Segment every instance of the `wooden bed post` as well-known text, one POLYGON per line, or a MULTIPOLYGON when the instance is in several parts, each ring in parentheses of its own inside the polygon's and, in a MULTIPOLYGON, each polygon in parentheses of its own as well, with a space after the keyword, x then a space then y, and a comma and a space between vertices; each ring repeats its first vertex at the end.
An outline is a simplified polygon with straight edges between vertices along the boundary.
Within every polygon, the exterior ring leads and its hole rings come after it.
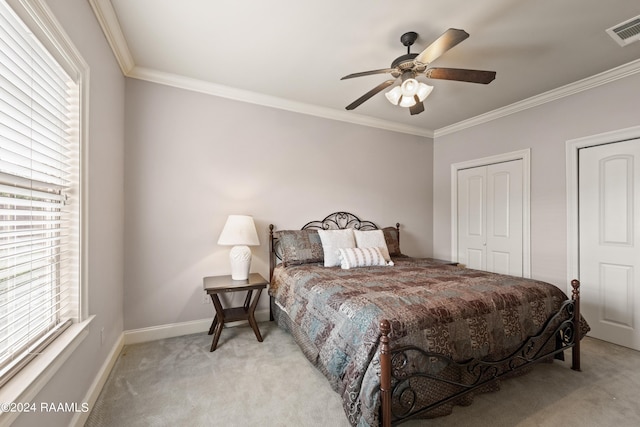
POLYGON ((382 427, 391 427, 391 361, 389 341, 390 325, 389 321, 385 319, 380 322, 380 330, 381 334, 380 341, 380 355, 381 383, 380 387, 381 399, 381 407, 382 427))
POLYGON ((400 223, 396 223, 396 228, 398 241, 398 245, 400 248, 400 223))
MULTIPOLYGON (((274 250, 274 238, 273 234, 274 226, 273 224, 269 224, 269 269, 270 267, 269 276, 270 284, 273 278, 273 273, 276 263, 276 256, 274 250)), ((274 322, 274 317, 272 309, 273 303, 273 297, 269 295, 269 320, 274 322)))
POLYGON ((269 255, 270 253, 269 264, 270 270, 269 277, 269 281, 271 281, 272 280, 273 272, 275 265, 274 247, 273 236, 274 225, 273 224, 269 224, 269 255))
POLYGON ((574 341, 574 346, 572 349, 572 365, 571 369, 578 371, 580 371, 580 350, 581 330, 581 326, 580 322, 581 318, 580 313, 580 282, 575 279, 571 281, 572 291, 572 298, 574 302, 574 308, 573 319, 575 332, 574 341))

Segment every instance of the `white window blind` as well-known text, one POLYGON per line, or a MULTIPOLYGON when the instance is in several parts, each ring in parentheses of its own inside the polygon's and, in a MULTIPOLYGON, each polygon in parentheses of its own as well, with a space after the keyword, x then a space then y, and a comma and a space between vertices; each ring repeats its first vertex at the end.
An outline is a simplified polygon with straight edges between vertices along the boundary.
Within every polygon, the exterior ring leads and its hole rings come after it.
POLYGON ((77 206, 79 158, 78 139, 78 87, 3 0, 0 4, 0 386, 38 353, 78 316, 78 231, 79 211, 77 206))

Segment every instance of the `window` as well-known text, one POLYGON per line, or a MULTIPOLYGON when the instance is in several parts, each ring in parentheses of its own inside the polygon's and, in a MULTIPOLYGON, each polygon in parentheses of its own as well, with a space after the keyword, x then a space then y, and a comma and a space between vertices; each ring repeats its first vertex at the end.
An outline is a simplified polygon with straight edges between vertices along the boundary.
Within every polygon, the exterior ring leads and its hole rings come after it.
POLYGON ((8 380, 66 328, 80 317, 80 263, 79 258, 80 236, 80 211, 79 86, 66 70, 17 16, 4 0, 0 0, 0 386, 8 380))

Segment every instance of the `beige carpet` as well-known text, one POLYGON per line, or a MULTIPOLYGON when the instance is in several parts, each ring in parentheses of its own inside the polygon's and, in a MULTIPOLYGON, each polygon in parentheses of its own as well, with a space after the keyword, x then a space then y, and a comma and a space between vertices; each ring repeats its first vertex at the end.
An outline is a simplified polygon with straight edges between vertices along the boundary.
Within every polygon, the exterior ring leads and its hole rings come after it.
MULTIPOLYGON (((290 336, 272 323, 259 323, 264 343, 257 342, 251 329, 245 326, 224 329, 217 350, 210 354, 211 337, 204 333, 127 346, 123 350, 85 426, 336 426, 348 426, 338 395, 332 391, 324 377, 307 361, 290 336)), ((582 373, 569 370, 569 361, 538 365, 530 374, 503 382, 501 391, 478 396, 470 407, 456 407, 450 416, 429 420, 407 422, 405 426, 484 426, 511 427, 540 426, 623 427, 640 425, 640 353, 587 337, 583 342, 582 373)))

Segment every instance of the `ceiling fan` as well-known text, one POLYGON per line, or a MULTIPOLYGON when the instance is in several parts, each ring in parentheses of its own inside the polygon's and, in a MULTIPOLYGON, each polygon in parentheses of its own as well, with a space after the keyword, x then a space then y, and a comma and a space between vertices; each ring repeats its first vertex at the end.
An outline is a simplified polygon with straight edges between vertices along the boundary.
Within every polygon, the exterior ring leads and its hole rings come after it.
POLYGON ((419 54, 410 52, 411 47, 418 37, 417 32, 408 32, 402 35, 400 39, 403 45, 407 47, 407 53, 395 59, 389 68, 361 72, 350 74, 341 78, 341 80, 377 74, 391 74, 393 78, 380 84, 347 106, 346 110, 352 110, 391 85, 400 77, 402 83, 385 94, 388 100, 395 105, 409 107, 411 115, 419 114, 424 111, 423 101, 434 88, 416 80, 417 75, 423 75, 428 78, 487 84, 495 79, 496 72, 479 70, 429 67, 429 65, 447 51, 466 39, 470 36, 465 30, 450 28, 419 54))

